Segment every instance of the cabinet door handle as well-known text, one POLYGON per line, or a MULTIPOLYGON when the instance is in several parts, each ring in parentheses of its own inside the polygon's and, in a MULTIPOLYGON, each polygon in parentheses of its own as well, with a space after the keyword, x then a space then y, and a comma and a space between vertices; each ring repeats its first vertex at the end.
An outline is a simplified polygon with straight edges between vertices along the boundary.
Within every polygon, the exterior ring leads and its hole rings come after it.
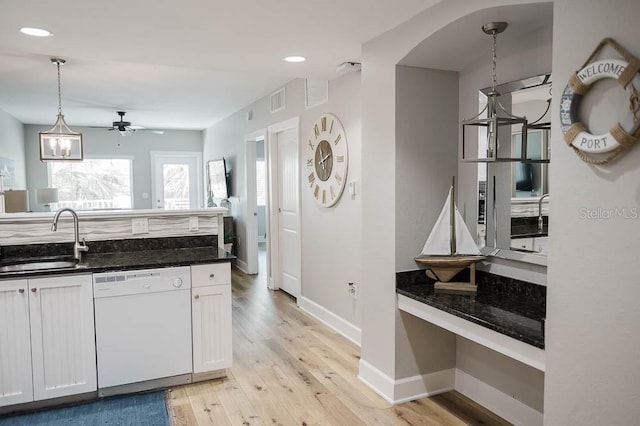
POLYGON ((194 297, 194 299, 199 299, 200 297, 200 296, 196 294, 194 297))
POLYGON ((37 292, 37 288, 33 288, 30 290, 34 293, 37 292))
POLYGON ((215 274, 213 273, 212 272, 209 276, 210 278, 214 278, 215 274))
POLYGON ((23 294, 25 291, 25 289, 21 288, 19 290, 18 288, 18 293, 23 294))

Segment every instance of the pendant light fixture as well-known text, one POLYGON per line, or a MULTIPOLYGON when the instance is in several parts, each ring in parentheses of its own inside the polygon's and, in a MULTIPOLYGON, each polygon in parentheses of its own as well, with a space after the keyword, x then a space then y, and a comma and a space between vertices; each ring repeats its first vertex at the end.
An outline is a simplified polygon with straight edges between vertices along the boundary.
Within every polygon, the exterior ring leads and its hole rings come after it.
POLYGON ((462 121, 462 161, 474 162, 527 161, 527 117, 519 117, 512 114, 501 104, 499 98, 501 94, 497 90, 497 56, 496 51, 497 35, 503 32, 509 25, 505 22, 490 22, 482 26, 483 33, 493 37, 492 52, 492 82, 491 89, 487 96, 487 104, 479 114, 472 118, 462 121), (478 154, 478 158, 469 158, 466 152, 466 133, 469 127, 486 127, 487 146, 485 156, 478 154), (521 145, 520 150, 521 156, 517 158, 512 158, 511 135, 512 131, 520 132, 522 136, 520 140, 521 145), (505 138, 507 147, 500 147, 499 133, 506 133, 501 137, 505 138), (518 126, 513 131, 511 126, 518 126))
POLYGON ((43 132, 39 132, 40 150, 40 158, 42 162, 51 161, 64 161, 77 160, 81 161, 83 157, 82 134, 74 131, 66 124, 61 106, 61 99, 60 66, 66 63, 65 59, 51 58, 51 62, 57 66, 58 89, 58 112, 57 119, 53 127, 43 132))

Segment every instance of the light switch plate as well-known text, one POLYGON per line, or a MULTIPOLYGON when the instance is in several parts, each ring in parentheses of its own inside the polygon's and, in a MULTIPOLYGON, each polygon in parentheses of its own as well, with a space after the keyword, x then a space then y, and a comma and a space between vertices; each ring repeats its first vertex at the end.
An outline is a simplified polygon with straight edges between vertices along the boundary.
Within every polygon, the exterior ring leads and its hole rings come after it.
POLYGON ((134 218, 136 219, 132 219, 132 234, 145 234, 149 233, 149 229, 148 218, 134 218))
POLYGON ((192 216, 194 217, 189 217, 189 231, 197 231, 199 228, 199 221, 197 216, 192 216))

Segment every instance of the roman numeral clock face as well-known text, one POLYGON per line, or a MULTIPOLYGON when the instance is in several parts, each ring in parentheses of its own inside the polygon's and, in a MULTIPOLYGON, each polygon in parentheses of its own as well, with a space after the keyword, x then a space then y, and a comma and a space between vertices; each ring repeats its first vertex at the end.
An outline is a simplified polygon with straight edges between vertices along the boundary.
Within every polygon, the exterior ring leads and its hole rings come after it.
POLYGON ((323 207, 331 207, 338 201, 344 189, 346 181, 348 161, 348 151, 345 131, 340 121, 334 114, 323 114, 313 125, 308 139, 306 161, 306 173, 308 177, 308 186, 315 201, 323 207))

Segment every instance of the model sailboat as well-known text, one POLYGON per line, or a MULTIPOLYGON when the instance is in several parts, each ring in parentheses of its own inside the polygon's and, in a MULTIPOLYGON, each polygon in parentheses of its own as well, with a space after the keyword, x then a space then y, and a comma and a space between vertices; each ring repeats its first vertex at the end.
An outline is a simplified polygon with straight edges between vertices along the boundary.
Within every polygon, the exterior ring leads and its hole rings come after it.
POLYGON ((420 255, 414 259, 420 263, 424 264, 428 267, 427 275, 436 280, 435 289, 440 290, 475 293, 477 288, 475 281, 475 263, 486 258, 482 255, 455 204, 455 181, 450 189, 442 210, 428 238, 420 255), (470 282, 448 282, 460 272, 470 266, 470 282))

